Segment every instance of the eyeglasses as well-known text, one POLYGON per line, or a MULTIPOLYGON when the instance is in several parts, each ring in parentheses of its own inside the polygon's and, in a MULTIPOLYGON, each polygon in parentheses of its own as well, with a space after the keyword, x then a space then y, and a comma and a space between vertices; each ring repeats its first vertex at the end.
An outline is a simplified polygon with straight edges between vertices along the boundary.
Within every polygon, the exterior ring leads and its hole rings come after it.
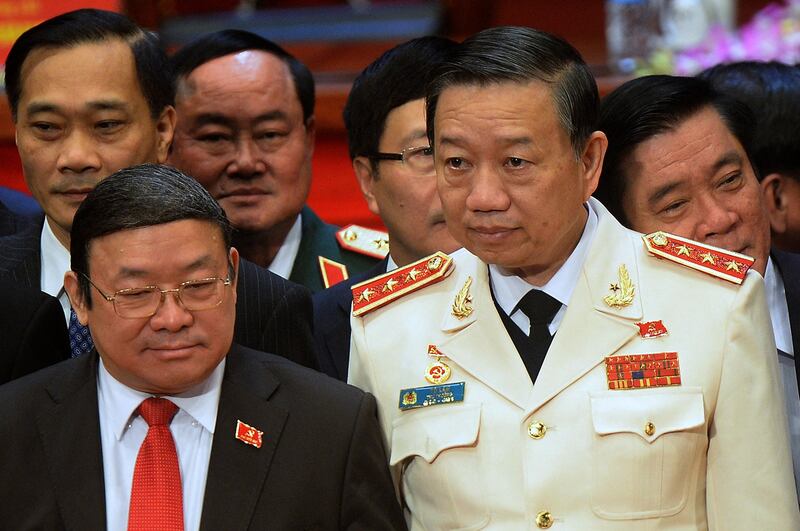
POLYGON ((400 153, 389 153, 379 152, 368 155, 368 158, 375 160, 388 160, 401 161, 409 167, 413 171, 422 174, 430 174, 434 173, 434 164, 432 148, 429 146, 420 146, 403 149, 400 153))
POLYGON ((105 300, 112 303, 116 314, 120 317, 129 319, 144 318, 153 316, 164 301, 167 293, 175 293, 180 304, 188 311, 199 311, 211 309, 220 305, 224 301, 225 287, 232 285, 230 277, 224 279, 216 277, 192 280, 181 283, 178 288, 170 289, 162 289, 157 286, 148 286, 118 290, 111 296, 107 295, 95 285, 86 274, 80 274, 96 289, 105 300))

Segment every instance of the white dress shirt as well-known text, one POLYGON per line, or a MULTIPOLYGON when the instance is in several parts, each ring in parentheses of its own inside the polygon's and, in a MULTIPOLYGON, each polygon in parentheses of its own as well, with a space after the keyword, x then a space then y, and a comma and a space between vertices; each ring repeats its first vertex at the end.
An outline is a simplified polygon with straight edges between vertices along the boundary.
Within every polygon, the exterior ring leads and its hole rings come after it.
MULTIPOLYGON (((135 390, 123 384, 111 376, 100 360, 98 371, 98 401, 105 490, 107 529, 113 531, 127 529, 133 474, 137 456, 148 430, 148 426, 144 419, 134 413, 141 402, 152 395, 135 390)), ((199 530, 209 461, 225 364, 224 358, 205 382, 180 395, 164 397, 180 407, 170 426, 177 452, 182 484, 184 523, 186 531, 199 530)))
POLYGON ((270 271, 286 279, 289 279, 299 250, 302 237, 302 217, 299 213, 296 220, 287 235, 278 252, 268 267, 270 271))
POLYGON ((769 258, 764 278, 768 306, 777 348, 783 353, 778 355, 779 365, 784 391, 793 459, 795 481, 798 497, 800 499, 800 400, 791 331, 784 284, 782 277, 778 274, 771 258, 769 258))
POLYGON ((65 319, 68 326, 71 305, 65 291, 63 282, 65 273, 71 269, 70 262, 70 253, 56 238, 50 226, 49 221, 45 218, 40 240, 41 269, 40 284, 42 291, 57 298, 61 305, 65 315, 65 319))
POLYGON ((598 220, 597 215, 590 203, 585 203, 588 213, 587 220, 579 242, 566 261, 544 286, 533 286, 518 276, 496 265, 489 265, 489 273, 492 291, 496 301, 501 308, 524 333, 529 336, 530 324, 529 317, 517 307, 521 299, 533 288, 543 291, 563 304, 549 325, 551 335, 555 334, 565 314, 567 305, 571 297, 578 280, 597 227, 598 220))

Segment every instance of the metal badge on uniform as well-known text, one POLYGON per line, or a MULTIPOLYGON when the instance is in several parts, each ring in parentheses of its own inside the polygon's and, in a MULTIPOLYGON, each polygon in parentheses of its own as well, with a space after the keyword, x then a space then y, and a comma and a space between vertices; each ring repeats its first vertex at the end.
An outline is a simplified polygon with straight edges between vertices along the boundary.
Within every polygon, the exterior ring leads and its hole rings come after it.
POLYGON ((668 331, 661 320, 655 320, 657 321, 641 322, 635 324, 639 327, 640 335, 643 339, 650 339, 668 335, 668 331))
POLYGON ((440 359, 445 355, 434 345, 432 344, 428 346, 427 354, 436 359, 426 368, 425 379, 432 384, 440 384, 445 382, 450 378, 451 370, 449 366, 440 359))
POLYGON ((660 353, 638 354, 611 356, 605 358, 608 388, 612 390, 620 390, 681 385, 680 366, 677 352, 664 352, 660 353))
POLYGON ((400 390, 399 403, 398 408, 403 411, 413 409, 448 403, 462 402, 464 399, 465 382, 455 382, 446 384, 404 389, 400 390))
POLYGON ((235 438, 249 445, 259 448, 262 446, 262 438, 263 432, 237 419, 235 438))

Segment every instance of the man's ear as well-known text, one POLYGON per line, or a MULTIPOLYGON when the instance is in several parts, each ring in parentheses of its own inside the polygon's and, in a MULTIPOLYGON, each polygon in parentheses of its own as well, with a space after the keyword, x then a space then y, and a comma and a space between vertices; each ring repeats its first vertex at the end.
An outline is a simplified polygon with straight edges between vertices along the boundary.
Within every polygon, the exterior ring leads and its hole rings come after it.
POLYGON ((239 263, 239 255, 238 251, 235 247, 231 247, 229 254, 229 262, 231 266, 232 270, 232 284, 231 284, 234 301, 234 303, 236 302, 237 292, 236 288, 238 283, 239 263))
POLYGON ((770 173, 761 180, 760 184, 764 199, 764 203, 767 210, 768 215, 772 232, 778 234, 782 234, 786 232, 788 225, 788 202, 785 193, 786 189, 785 182, 786 177, 778 173, 770 173))
POLYGON ((173 139, 175 130, 177 117, 174 107, 168 105, 163 110, 156 123, 157 141, 156 150, 158 163, 162 164, 166 162, 173 139))
POLYGON ((380 208, 376 199, 374 189, 377 178, 376 172, 373 170, 373 166, 369 158, 362 156, 354 157, 353 164, 353 169, 366 202, 370 211, 375 215, 380 216, 380 208))
POLYGON ((85 326, 89 324, 88 309, 87 302, 80 287, 78 277, 76 273, 72 271, 66 271, 64 278, 64 287, 70 301, 71 306, 75 312, 79 322, 85 326))
POLYGON ((597 188, 602 170, 603 161, 608 145, 608 141, 606 135, 600 131, 594 131, 587 140, 586 145, 580 159, 581 169, 585 186, 584 201, 587 201, 597 188))

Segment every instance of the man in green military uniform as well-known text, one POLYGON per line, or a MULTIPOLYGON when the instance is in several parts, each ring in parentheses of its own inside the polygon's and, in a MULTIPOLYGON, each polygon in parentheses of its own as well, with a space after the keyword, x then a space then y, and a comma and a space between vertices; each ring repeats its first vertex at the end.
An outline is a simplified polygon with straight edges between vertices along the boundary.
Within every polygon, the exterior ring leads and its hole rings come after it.
POLYGON ((179 51, 173 59, 177 87, 176 104, 178 124, 169 162, 197 179, 220 203, 236 229, 234 243, 244 257, 282 276, 316 291, 371 267, 389 251, 385 234, 354 227, 340 231, 338 227, 324 223, 305 203, 309 192, 315 132, 314 109, 314 82, 308 68, 277 45, 254 34, 237 30, 225 30, 200 38, 179 51))

